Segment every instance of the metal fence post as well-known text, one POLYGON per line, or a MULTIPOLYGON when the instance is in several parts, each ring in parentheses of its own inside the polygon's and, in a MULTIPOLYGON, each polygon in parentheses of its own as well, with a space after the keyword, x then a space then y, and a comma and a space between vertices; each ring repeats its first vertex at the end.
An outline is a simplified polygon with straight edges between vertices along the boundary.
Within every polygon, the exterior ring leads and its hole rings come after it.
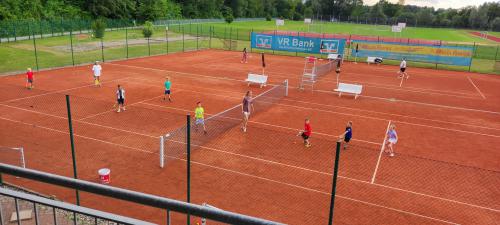
POLYGON ((499 45, 497 45, 495 57, 495 62, 497 59, 497 58, 499 50, 499 45))
POLYGON ((182 47, 184 53, 185 51, 185 35, 184 26, 182 26, 182 47))
POLYGON ((166 45, 167 49, 167 54, 169 54, 169 45, 168 32, 169 28, 166 28, 166 43, 167 47, 166 45))
POLYGON ((101 37, 101 50, 102 62, 106 61, 105 60, 104 55, 104 48, 103 41, 103 37, 101 37))
MULTIPOLYGON (((191 118, 189 114, 187 114, 186 119, 187 124, 185 125, 187 126, 186 133, 186 139, 187 161, 186 159, 187 167, 187 202, 190 203, 190 192, 191 172, 190 168, 191 158, 191 151, 190 147, 191 143, 191 136, 190 138, 191 130, 191 118)), ((188 212, 187 217, 187 225, 190 225, 190 215, 188 212)))
POLYGON ((148 48, 148 56, 151 56, 150 42, 150 38, 148 36, 147 40, 148 48))
POLYGON ((126 38, 125 36, 126 46, 126 57, 128 60, 129 56, 128 41, 128 29, 129 28, 125 27, 125 34, 126 38))
POLYGON ((332 185, 331 199, 330 204, 329 219, 328 224, 331 225, 333 224, 334 202, 335 201, 336 189, 337 182, 338 168, 340 153, 340 151, 341 139, 337 140, 336 149, 335 160, 334 165, 334 169, 332 185))
POLYGON ((229 49, 231 52, 232 48, 232 27, 230 27, 229 36, 229 49))
POLYGON ((211 26, 209 26, 209 47, 211 50, 212 44, 211 46, 212 41, 212 37, 213 27, 211 26))
MULTIPOLYGON (((74 142, 73 133, 72 123, 71 112, 70 99, 69 95, 66 95, 67 111, 68 116, 68 120, 70 139, 71 147, 73 166, 74 178, 77 179, 78 179, 77 173, 76 158, 74 142)), ((76 191, 76 198, 77 204, 79 207, 80 203, 79 192, 77 188, 76 191)))
MULTIPOLYGON (((37 71, 39 71, 39 65, 38 60, 37 49, 36 40, 33 36, 34 54, 35 52, 35 60, 37 71)), ((34 32, 32 35, 34 36, 34 32)))
POLYGON ((71 53, 72 60, 72 64, 73 66, 75 65, 74 54, 73 47, 72 36, 72 32, 70 29, 70 36, 69 34, 70 39, 71 53))
POLYGON ((199 50, 199 24, 197 24, 196 31, 197 31, 196 36, 196 49, 199 50))

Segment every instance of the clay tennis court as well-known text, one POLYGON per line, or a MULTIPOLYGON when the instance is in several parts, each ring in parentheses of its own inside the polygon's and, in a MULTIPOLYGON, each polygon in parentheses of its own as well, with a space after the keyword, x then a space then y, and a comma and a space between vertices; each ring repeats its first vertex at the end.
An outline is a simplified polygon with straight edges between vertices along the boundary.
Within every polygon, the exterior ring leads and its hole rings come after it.
MULTIPOLYGON (((281 98, 270 108, 251 117, 248 132, 244 134, 237 125, 200 146, 193 147, 191 157, 191 203, 208 203, 218 208, 290 224, 327 224, 336 141, 339 134, 343 133, 347 121, 353 121, 353 139, 349 148, 341 151, 334 224, 493 224, 500 219, 500 108, 500 78, 492 75, 412 68, 409 63, 410 79, 404 81, 402 86, 396 77, 397 67, 347 63, 342 66, 340 82, 363 84, 363 94, 357 99, 349 95, 338 96, 333 90, 336 85, 335 72, 323 76, 312 90, 298 91, 305 58, 270 55, 266 55, 266 70, 270 85, 261 89, 256 85, 248 87, 244 81, 248 72, 262 72, 260 55, 252 54, 248 64, 240 64, 240 52, 206 50, 103 63, 102 87, 94 88, 90 66, 71 67, 35 73, 35 90, 24 89, 25 74, 0 77, 0 143, 5 146, 24 146, 27 168, 73 177, 65 94, 71 95, 78 175, 80 179, 98 182, 97 169, 111 168, 111 185, 180 200, 186 200, 186 164, 184 155, 168 161, 163 169, 159 165, 159 137, 185 125, 187 113, 193 113, 197 101, 202 101, 207 115, 213 115, 239 104, 248 89, 258 95, 289 79, 289 95, 281 98), (381 151, 389 124, 396 124, 399 137, 395 157, 389 157, 381 151), (304 118, 310 118, 313 129, 312 147, 305 149, 296 133, 303 127, 304 118), (127 111, 116 113, 113 109, 117 84, 125 87, 127 111), (168 74, 173 82, 173 102, 163 101, 163 80, 168 74)), ((81 193, 81 204, 85 206, 166 225, 165 211, 89 194, 81 193)), ((6 181, 70 202, 75 202, 75 191, 27 180, 6 176, 6 181)), ((186 216, 173 213, 172 224, 179 224, 186 220, 186 216)), ((199 222, 200 218, 192 218, 192 222, 199 222)))

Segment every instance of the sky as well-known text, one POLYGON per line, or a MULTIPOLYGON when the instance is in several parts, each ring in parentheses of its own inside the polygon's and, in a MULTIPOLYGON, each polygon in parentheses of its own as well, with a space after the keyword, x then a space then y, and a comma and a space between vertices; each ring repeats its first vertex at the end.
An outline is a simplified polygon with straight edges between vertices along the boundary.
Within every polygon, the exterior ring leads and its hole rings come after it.
MULTIPOLYGON (((424 6, 428 6, 436 8, 461 8, 467 6, 473 5, 474 6, 478 6, 486 2, 496 2, 500 1, 500 0, 406 0, 405 4, 410 5, 424 6)), ((375 4, 379 0, 364 0, 363 2, 366 4, 371 5, 375 4)), ((399 1, 397 0, 388 0, 389 2, 396 3, 399 1)))

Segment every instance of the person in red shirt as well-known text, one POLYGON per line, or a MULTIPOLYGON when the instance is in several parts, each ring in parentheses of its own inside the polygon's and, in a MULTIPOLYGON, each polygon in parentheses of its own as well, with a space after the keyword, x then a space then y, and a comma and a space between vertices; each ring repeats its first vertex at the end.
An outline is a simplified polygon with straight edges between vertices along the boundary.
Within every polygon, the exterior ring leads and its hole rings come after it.
POLYGON ((34 87, 33 83, 34 79, 34 75, 31 68, 28 68, 26 73, 27 77, 26 88, 31 89, 35 88, 34 87))
POLYGON ((298 136, 301 136, 303 138, 305 147, 310 147, 311 145, 309 139, 312 133, 312 129, 310 123, 310 121, 307 117, 305 120, 304 130, 300 131, 298 136))

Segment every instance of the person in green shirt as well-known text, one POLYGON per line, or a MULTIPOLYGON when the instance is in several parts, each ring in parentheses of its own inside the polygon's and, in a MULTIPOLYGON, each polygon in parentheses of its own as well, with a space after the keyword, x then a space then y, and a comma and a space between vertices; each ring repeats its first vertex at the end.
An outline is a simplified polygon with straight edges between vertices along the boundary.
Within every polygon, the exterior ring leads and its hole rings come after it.
POLYGON ((171 102, 172 102, 171 97, 171 86, 172 84, 169 77, 164 78, 166 79, 164 83, 165 88, 164 97, 163 99, 166 100, 167 95, 168 96, 168 100, 171 102))
POLYGON ((207 134, 206 128, 204 120, 204 109, 202 106, 201 102, 197 102, 197 106, 195 110, 195 131, 198 131, 198 126, 200 125, 204 126, 203 127, 204 134, 207 134))

